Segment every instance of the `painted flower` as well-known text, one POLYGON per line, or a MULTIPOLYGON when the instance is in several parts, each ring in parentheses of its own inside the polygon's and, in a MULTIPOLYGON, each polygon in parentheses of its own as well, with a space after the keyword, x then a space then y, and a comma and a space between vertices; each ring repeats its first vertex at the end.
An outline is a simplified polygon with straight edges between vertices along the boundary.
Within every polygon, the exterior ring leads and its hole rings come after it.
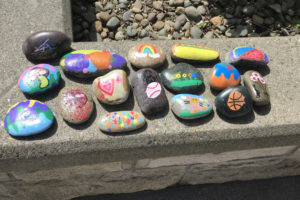
POLYGON ((255 82, 258 82, 259 81, 263 84, 265 84, 265 81, 261 75, 256 72, 253 72, 250 77, 250 81, 251 80, 255 82))
POLYGON ((183 75, 182 73, 182 77, 186 78, 187 76, 188 75, 184 73, 183 75))
POLYGON ((197 78, 197 73, 192 73, 192 78, 197 78))
POLYGON ((181 78, 181 75, 180 74, 176 74, 176 78, 181 78))

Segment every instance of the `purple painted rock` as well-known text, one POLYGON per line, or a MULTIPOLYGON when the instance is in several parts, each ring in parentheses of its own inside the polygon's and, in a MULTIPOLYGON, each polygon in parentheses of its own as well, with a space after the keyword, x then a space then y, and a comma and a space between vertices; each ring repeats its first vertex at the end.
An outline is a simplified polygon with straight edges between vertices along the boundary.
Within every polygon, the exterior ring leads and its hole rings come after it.
POLYGON ((138 103, 142 111, 146 114, 152 114, 160 112, 165 109, 168 105, 168 101, 163 87, 159 76, 155 70, 149 68, 145 68, 145 69, 138 70, 133 76, 131 80, 132 89, 138 103))
POLYGON ((32 34, 27 38, 23 44, 22 49, 27 59, 33 62, 38 62, 58 59, 68 51, 70 50, 71 40, 67 35, 61 32, 57 31, 40 31, 42 32, 37 32, 32 34))

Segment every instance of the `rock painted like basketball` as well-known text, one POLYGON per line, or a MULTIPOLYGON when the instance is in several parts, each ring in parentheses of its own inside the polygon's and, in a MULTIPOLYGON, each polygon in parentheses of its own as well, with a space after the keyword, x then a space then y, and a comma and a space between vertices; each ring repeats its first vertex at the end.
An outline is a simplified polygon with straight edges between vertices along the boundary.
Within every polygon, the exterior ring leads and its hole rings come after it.
POLYGON ((147 94, 148 98, 155 98, 159 96, 161 92, 161 85, 157 82, 153 82, 149 84, 148 85, 145 92, 147 94))

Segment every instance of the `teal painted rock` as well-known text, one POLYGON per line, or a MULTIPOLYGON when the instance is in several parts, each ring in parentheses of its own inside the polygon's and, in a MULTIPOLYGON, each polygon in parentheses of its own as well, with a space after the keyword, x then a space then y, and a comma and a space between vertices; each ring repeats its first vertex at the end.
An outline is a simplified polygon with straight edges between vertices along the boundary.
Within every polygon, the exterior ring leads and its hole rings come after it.
POLYGON ((51 65, 47 64, 39 64, 31 67, 27 69, 23 72, 19 78, 18 83, 19 88, 20 88, 23 93, 31 94, 31 95, 43 93, 58 86, 60 81, 61 75, 58 69, 55 67, 51 65))
POLYGON ((15 136, 28 136, 38 134, 48 129, 52 125, 54 118, 52 111, 43 103, 36 100, 25 100, 14 105, 10 107, 4 119, 4 124, 5 128, 10 135, 15 136))
POLYGON ((78 77, 93 77, 103 75, 109 71, 115 69, 123 69, 126 65, 126 59, 121 56, 108 51, 96 50, 78 50, 67 54, 60 60, 60 65, 64 71, 78 77))
POLYGON ((207 98, 200 96, 189 94, 180 94, 173 96, 171 100, 171 108, 174 114, 180 118, 185 119, 194 119, 202 117, 209 115, 212 111, 212 104, 210 104, 207 98))
POLYGON ((100 130, 111 133, 123 132, 135 130, 140 128, 144 126, 146 121, 143 115, 137 112, 131 111, 121 111, 117 112, 114 112, 108 113, 100 118, 100 130))
POLYGON ((201 91, 203 83, 203 77, 200 71, 196 68, 189 64, 185 63, 178 63, 173 67, 165 70, 161 73, 161 77, 164 84, 167 88, 173 92, 180 93, 192 93, 201 91))

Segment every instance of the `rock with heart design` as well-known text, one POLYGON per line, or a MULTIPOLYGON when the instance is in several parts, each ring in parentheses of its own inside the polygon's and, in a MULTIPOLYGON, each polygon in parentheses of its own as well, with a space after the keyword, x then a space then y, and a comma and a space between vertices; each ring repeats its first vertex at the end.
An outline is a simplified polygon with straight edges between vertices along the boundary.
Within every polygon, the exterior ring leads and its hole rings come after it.
POLYGON ((224 90, 219 94, 218 95, 215 100, 215 105, 218 111, 224 115, 224 116, 232 118, 236 117, 240 117, 245 115, 252 111, 252 100, 250 95, 247 89, 243 86, 231 86, 224 90))
POLYGON ((87 90, 79 86, 67 86, 60 91, 58 97, 58 105, 61 116, 67 121, 74 124, 80 124, 88 120, 91 116, 93 112, 94 108, 94 104, 91 96, 87 90))
POLYGON ((239 85, 241 80, 240 74, 238 70, 235 67, 228 63, 217 63, 213 68, 213 70, 210 77, 210 83, 211 87, 218 90, 222 90, 230 86, 239 85))
POLYGON ((45 61, 58 59, 63 55, 70 50, 71 40, 67 35, 61 32, 57 31, 42 31, 31 34, 24 42, 22 48, 23 52, 28 60, 32 61, 33 62, 41 62, 45 61))
POLYGON ((178 63, 173 67, 165 70, 161 73, 161 77, 164 84, 167 88, 173 92, 178 93, 192 93, 201 91, 203 84, 203 77, 200 71, 196 68, 189 64, 185 63, 178 63))
POLYGON ((39 64, 31 67, 25 70, 21 75, 18 80, 18 85, 22 92, 25 93, 32 95, 43 93, 58 86, 60 81, 61 75, 58 69, 55 67, 51 65, 47 64, 39 64))
POLYGON ((75 76, 80 77, 93 77, 103 75, 108 72, 114 69, 124 69, 126 65, 126 59, 121 56, 117 54, 108 51, 96 50, 78 50, 67 54, 63 56, 63 57, 60 61, 60 65, 64 71, 75 76))
POLYGON ((148 114, 152 114, 161 112, 167 108, 168 106, 168 101, 163 87, 161 83, 160 78, 156 71, 150 68, 144 68, 146 69, 141 69, 139 70, 132 76, 131 83, 134 95, 143 113, 148 114))
POLYGON ((201 96, 189 94, 180 94, 173 96, 171 100, 171 108, 174 114, 179 117, 183 119, 194 119, 202 117, 209 115, 212 111, 212 106, 209 102, 207 98, 201 96))
POLYGON ((100 130, 104 131, 105 132, 112 133, 125 132, 135 130, 140 128, 144 126, 146 122, 144 116, 141 114, 137 112, 133 111, 120 111, 118 112, 114 112, 108 113, 100 117, 100 130))
POLYGON ((156 45, 152 44, 144 43, 146 44, 138 44, 134 46, 129 50, 128 55, 128 59, 131 64, 135 67, 140 68, 155 68, 160 66, 164 63, 166 59, 166 55, 162 48, 156 45))
POLYGON ((265 66, 269 61, 268 57, 265 53, 258 49, 253 47, 249 47, 245 46, 247 47, 238 47, 233 49, 229 52, 226 55, 225 61, 232 64, 236 66, 247 67, 265 66))
POLYGON ((250 94, 255 105, 261 106, 266 105, 270 103, 270 97, 267 86, 266 82, 260 73, 259 73, 255 71, 251 70, 246 72, 245 73, 243 76, 243 81, 245 86, 248 90, 250 94))
POLYGON ((126 72, 123 70, 114 70, 104 75, 99 77, 94 80, 93 85, 93 90, 98 99, 103 103, 113 105, 119 104, 125 102, 128 98, 130 90, 130 87, 126 72))
POLYGON ((179 61, 199 62, 209 62, 217 60, 219 57, 219 52, 213 49, 207 47, 195 45, 181 44, 176 44, 171 47, 172 54, 171 55, 174 60, 179 61))

